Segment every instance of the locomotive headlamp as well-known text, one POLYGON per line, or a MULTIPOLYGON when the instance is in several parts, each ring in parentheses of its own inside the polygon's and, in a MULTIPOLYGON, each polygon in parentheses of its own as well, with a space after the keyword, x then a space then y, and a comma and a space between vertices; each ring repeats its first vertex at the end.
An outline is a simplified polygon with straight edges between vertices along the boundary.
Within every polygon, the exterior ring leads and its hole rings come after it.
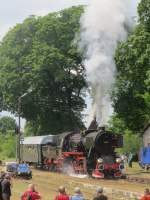
POLYGON ((121 158, 116 158, 116 162, 119 163, 121 162, 121 158))
POLYGON ((103 163, 103 159, 102 158, 98 158, 100 159, 97 159, 98 164, 99 163, 103 163))
POLYGON ((124 169, 124 165, 122 164, 120 164, 119 167, 120 170, 123 170, 124 169))
POLYGON ((104 165, 102 164, 100 164, 99 167, 98 167, 100 171, 103 171, 104 169, 104 165))

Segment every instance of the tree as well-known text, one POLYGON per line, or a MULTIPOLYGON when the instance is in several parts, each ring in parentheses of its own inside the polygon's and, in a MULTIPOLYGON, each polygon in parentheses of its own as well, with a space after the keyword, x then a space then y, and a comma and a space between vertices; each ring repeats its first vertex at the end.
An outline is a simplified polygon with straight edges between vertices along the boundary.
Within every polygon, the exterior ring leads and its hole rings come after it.
POLYGON ((74 44, 75 35, 79 29, 79 21, 83 8, 79 6, 80 7, 74 7, 55 13, 51 13, 44 17, 38 17, 32 16, 26 20, 21 24, 16 25, 4 38, 0 46, 0 96, 2 104, 1 108, 17 114, 18 98, 30 88, 32 88, 32 92, 21 99, 21 116, 27 119, 29 125, 34 125, 36 133, 41 134, 56 133, 67 130, 71 130, 77 127, 83 127, 82 117, 81 112, 85 106, 84 99, 84 88, 86 87, 85 72, 82 62, 81 56, 77 49, 77 45, 74 44))
POLYGON ((149 32, 150 30, 150 1, 148 0, 142 0, 138 7, 139 18, 139 22, 144 25, 146 29, 148 29, 149 32))
POLYGON ((121 151, 123 152, 121 153, 126 153, 130 154, 128 153, 134 153, 132 154, 138 155, 140 148, 142 145, 142 138, 140 137, 138 136, 140 135, 134 134, 130 131, 129 130, 125 132, 124 139, 124 143, 123 147, 121 151))
POLYGON ((5 141, 4 139, 4 135, 0 134, 0 159, 5 160, 3 159, 11 158, 15 158, 16 148, 16 139, 14 135, 13 136, 13 131, 12 134, 10 134, 5 136, 5 141))
POLYGON ((117 134, 122 134, 123 136, 123 147, 120 149, 119 150, 120 153, 129 153, 127 154, 131 153, 136 154, 138 153, 140 148, 142 144, 142 140, 141 135, 137 134, 136 135, 133 131, 129 130, 125 124, 124 120, 123 120, 116 114, 114 114, 111 118, 109 122, 109 130, 117 134))
POLYGON ((7 134, 11 131, 15 131, 16 126, 16 122, 14 118, 7 116, 3 116, 5 117, 1 117, 0 120, 0 133, 5 134, 7 134))
POLYGON ((114 114, 110 119, 108 123, 108 127, 110 131, 115 132, 113 133, 124 135, 127 129, 127 131, 128 131, 126 126, 123 120, 116 114, 114 114))
POLYGON ((149 120, 150 116, 149 118, 150 114, 150 70, 148 70, 147 75, 147 79, 145 81, 146 86, 147 90, 145 92, 143 97, 144 97, 145 102, 148 109, 147 108, 148 112, 147 113, 148 117, 147 117, 149 120))
POLYGON ((150 113, 148 105, 149 97, 149 87, 148 82, 149 78, 148 74, 150 67, 150 34, 149 23, 150 15, 149 8, 150 10, 149 1, 145 0, 142 0, 138 7, 139 19, 139 23, 136 27, 134 31, 130 34, 126 42, 119 44, 116 52, 115 59, 118 72, 117 77, 116 87, 113 96, 114 108, 119 118, 120 118, 124 121, 126 126, 131 130, 135 132, 141 131, 146 123, 150 120, 150 113))

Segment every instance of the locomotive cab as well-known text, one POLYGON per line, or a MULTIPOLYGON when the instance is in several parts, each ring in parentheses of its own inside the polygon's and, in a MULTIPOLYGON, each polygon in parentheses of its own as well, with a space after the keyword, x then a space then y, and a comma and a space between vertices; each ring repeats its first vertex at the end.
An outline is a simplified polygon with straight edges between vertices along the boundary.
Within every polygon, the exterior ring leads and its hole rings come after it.
POLYGON ((86 163, 85 150, 83 144, 81 140, 81 136, 80 132, 72 132, 68 133, 64 133, 59 136, 61 137, 60 152, 59 151, 60 158, 57 167, 58 167, 58 171, 63 172, 69 174, 75 174, 73 173, 80 174, 85 174, 87 170, 86 169, 86 163))

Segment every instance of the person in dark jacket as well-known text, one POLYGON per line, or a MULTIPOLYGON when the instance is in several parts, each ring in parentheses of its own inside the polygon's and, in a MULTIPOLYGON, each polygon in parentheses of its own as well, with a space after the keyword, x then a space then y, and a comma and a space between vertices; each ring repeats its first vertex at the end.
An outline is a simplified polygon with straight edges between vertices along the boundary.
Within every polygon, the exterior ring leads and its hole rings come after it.
POLYGON ((1 172, 0 179, 0 200, 4 200, 2 198, 2 184, 1 184, 4 179, 5 175, 5 172, 1 172))
POLYGON ((1 184, 2 190, 2 199, 5 200, 10 200, 11 192, 11 179, 9 175, 7 174, 6 174, 4 179, 1 184))
POLYGON ((106 197, 103 193, 103 188, 99 188, 95 191, 97 192, 95 198, 94 196, 93 200, 108 200, 107 195, 106 197))

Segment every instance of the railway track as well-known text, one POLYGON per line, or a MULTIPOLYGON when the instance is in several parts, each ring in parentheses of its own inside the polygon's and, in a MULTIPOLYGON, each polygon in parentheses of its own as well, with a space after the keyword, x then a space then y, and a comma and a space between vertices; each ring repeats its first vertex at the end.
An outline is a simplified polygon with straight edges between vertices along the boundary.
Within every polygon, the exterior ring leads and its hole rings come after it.
POLYGON ((127 175, 126 178, 126 180, 130 182, 134 182, 144 184, 150 184, 150 178, 136 177, 129 175, 127 175))
MULTIPOLYGON (((146 184, 150 184, 150 178, 143 177, 137 176, 136 177, 133 173, 132 175, 128 174, 124 176, 123 177, 122 179, 126 180, 126 181, 135 183, 146 184)), ((81 175, 77 175, 73 174, 75 175, 69 175, 67 176, 74 177, 84 179, 84 177, 87 178, 88 176, 83 175, 79 176, 81 175)), ((98 181, 98 178, 94 178, 91 176, 89 176, 89 179, 97 179, 98 181)), ((112 178, 107 178, 109 179, 105 179, 108 180, 116 180, 112 178)), ((42 171, 46 171, 48 170, 44 170, 42 171)))
MULTIPOLYGON (((150 184, 150 178, 140 177, 129 175, 127 175, 123 177, 123 179, 129 182, 137 183, 144 184, 150 184)), ((110 180, 114 180, 112 179, 110 178, 110 180)), ((91 177, 90 177, 90 178, 94 179, 91 177)))

